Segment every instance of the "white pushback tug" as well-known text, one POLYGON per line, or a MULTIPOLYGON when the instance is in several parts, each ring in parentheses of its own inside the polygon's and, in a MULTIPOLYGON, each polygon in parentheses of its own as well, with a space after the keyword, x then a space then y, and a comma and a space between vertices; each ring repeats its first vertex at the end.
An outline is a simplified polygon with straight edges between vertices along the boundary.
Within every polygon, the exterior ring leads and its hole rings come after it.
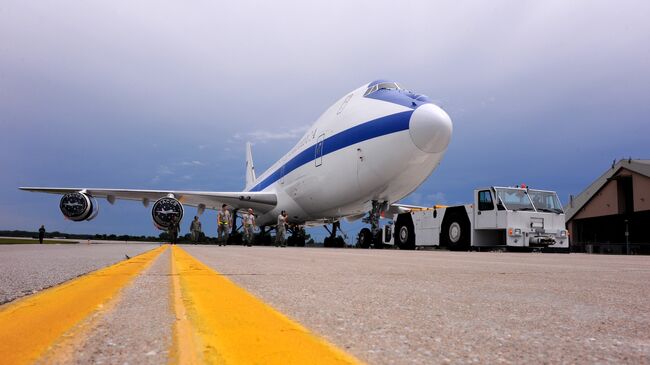
MULTIPOLYGON (((500 247, 526 249, 544 249, 550 251, 569 252, 569 239, 565 224, 565 215, 557 194, 553 191, 530 189, 524 185, 520 187, 492 187, 476 189, 474 193, 474 204, 451 206, 437 205, 429 208, 411 209, 407 212, 394 214, 390 223, 384 226, 382 237, 383 245, 396 245, 402 249, 412 249, 425 246, 445 246, 451 250, 465 250, 482 247, 500 247)), ((360 232, 360 242, 364 239, 364 232, 360 232)))

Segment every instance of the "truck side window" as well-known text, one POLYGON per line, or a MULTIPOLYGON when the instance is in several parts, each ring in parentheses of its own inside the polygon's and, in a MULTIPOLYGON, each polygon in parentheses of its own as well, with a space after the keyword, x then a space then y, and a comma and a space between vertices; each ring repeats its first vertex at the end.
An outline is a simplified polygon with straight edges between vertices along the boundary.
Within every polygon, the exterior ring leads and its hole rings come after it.
POLYGON ((478 209, 482 211, 485 210, 492 210, 494 209, 494 205, 493 203, 491 194, 489 190, 482 190, 484 191, 479 191, 478 196, 479 197, 478 202, 478 209))

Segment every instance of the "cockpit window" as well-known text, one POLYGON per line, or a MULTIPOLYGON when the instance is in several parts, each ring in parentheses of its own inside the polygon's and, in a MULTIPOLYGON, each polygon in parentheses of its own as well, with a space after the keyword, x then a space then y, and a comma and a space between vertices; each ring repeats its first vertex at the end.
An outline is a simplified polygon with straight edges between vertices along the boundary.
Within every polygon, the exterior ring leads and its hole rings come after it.
POLYGON ((393 82, 382 82, 369 87, 367 90, 364 94, 364 96, 366 96, 379 90, 401 90, 401 88, 397 83, 393 82))
POLYGON ((386 82, 378 84, 378 89, 397 89, 399 90, 400 88, 397 83, 391 82, 386 82))
POLYGON ((375 85, 373 86, 368 88, 366 92, 365 91, 364 96, 366 96, 376 91, 377 91, 378 88, 377 85, 375 85))

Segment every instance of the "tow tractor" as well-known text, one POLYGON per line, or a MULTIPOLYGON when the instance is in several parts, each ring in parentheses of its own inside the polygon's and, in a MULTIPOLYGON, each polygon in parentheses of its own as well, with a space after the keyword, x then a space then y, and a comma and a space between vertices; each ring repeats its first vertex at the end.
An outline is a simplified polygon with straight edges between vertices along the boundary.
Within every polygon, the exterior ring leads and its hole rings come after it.
POLYGON ((391 222, 383 227, 382 241, 384 245, 396 245, 401 249, 413 249, 426 246, 445 246, 451 250, 468 250, 473 248, 490 247, 516 248, 529 250, 534 249, 543 249, 551 251, 569 252, 569 239, 565 224, 565 215, 557 194, 553 191, 530 189, 524 185, 520 187, 491 187, 474 190, 474 204, 451 206, 436 205, 432 207, 411 209, 405 213, 394 214, 391 222))

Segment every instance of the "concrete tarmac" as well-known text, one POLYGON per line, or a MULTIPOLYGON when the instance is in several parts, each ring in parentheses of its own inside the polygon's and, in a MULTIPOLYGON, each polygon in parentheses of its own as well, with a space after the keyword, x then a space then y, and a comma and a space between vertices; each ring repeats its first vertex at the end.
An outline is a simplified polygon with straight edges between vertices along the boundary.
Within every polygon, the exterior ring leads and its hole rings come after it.
MULTIPOLYGON (((650 363, 650 258, 642 256, 608 256, 577 254, 502 253, 253 247, 182 246, 187 252, 275 308, 354 356, 371 364, 472 363, 650 363)), ((84 341, 70 345, 68 362, 87 363, 161 362, 168 356, 174 315, 170 303, 170 256, 166 253, 115 298, 115 304, 99 313, 84 341)), ((93 258, 96 267, 122 259, 126 248, 144 251, 156 245, 117 245, 61 245, 65 251, 58 252, 48 246, 29 248, 14 246, 0 247, 0 288, 5 292, 5 283, 11 283, 13 292, 23 293, 38 287, 53 285, 57 280, 48 279, 49 272, 65 270, 65 276, 78 275, 88 268, 82 265, 73 270, 60 268, 79 264, 82 258, 93 258), (4 264, 15 265, 9 271, 4 264)))
POLYGON ((359 358, 373 364, 450 363, 650 363, 650 258, 641 256, 607 256, 575 254, 501 253, 333 249, 217 247, 189 246, 187 251, 273 306, 359 358))
POLYGON ((168 287, 170 280, 169 266, 170 252, 166 251, 147 269, 122 291, 121 295, 100 312, 74 329, 82 336, 70 336, 69 340, 58 343, 43 358, 40 363, 49 364, 163 364, 168 362, 169 352, 172 342, 172 329, 175 318, 169 297, 168 287))
POLYGON ((158 246, 158 244, 142 243, 132 243, 94 244, 80 243, 78 244, 28 244, 0 245, 0 304, 10 301, 23 296, 33 294, 41 290, 61 283, 76 277, 112 264, 125 259, 127 255, 131 257, 158 246))

